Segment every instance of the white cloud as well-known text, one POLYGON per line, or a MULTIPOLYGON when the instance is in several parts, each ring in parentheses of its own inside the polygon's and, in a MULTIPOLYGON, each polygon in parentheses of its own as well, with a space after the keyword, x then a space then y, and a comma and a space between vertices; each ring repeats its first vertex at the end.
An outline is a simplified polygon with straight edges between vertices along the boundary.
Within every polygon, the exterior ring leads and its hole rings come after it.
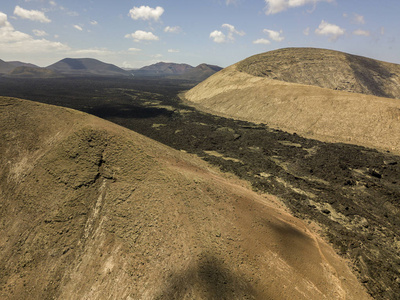
POLYGON ((226 28, 228 31, 227 39, 228 37, 228 39, 233 41, 234 39, 233 35, 236 34, 240 36, 244 36, 245 34, 245 32, 244 31, 240 31, 236 30, 234 26, 229 24, 224 24, 223 23, 222 28, 226 28))
POLYGON ((81 55, 94 56, 94 55, 98 56, 102 56, 112 54, 113 52, 104 48, 92 48, 90 49, 83 49, 71 51, 70 54, 77 55, 81 55))
POLYGON ((258 39, 254 41, 253 40, 253 44, 264 44, 266 45, 272 43, 268 40, 263 38, 259 38, 261 39, 258 39))
POLYGON ((327 23, 326 21, 322 20, 319 26, 315 31, 316 34, 318 35, 322 35, 329 36, 331 41, 334 41, 339 37, 345 34, 345 29, 341 28, 338 26, 334 24, 327 23))
POLYGON ((237 0, 226 0, 225 3, 226 1, 226 5, 235 4, 237 3, 237 0))
POLYGON ((11 26, 11 25, 7 20, 7 15, 1 12, 0 13, 0 28, 2 27, 11 26))
POLYGON ((308 36, 310 32, 310 27, 307 27, 303 32, 304 35, 308 36))
POLYGON ((332 2, 335 0, 265 0, 267 7, 266 13, 267 15, 274 14, 284 11, 288 9, 302 6, 310 4, 314 4, 314 8, 316 6, 318 2, 332 2))
POLYGON ((74 11, 68 11, 67 14, 68 16, 75 17, 79 16, 79 13, 74 11))
POLYGON ((385 27, 382 26, 380 29, 380 33, 381 35, 385 35, 385 27))
POLYGON ((284 40, 284 37, 281 36, 282 32, 282 30, 279 32, 271 30, 265 29, 262 31, 267 34, 268 34, 269 38, 275 41, 280 42, 284 40))
POLYGON ((0 42, 1 44, 17 42, 30 39, 32 37, 29 35, 15 30, 9 21, 7 15, 1 12, 0 13, 0 42))
POLYGON ((365 24, 365 21, 364 16, 356 14, 354 14, 353 22, 357 24, 365 24))
POLYGON ((34 21, 38 21, 42 23, 49 23, 52 21, 48 18, 47 18, 43 12, 35 10, 27 10, 17 5, 15 8, 14 13, 14 15, 18 16, 23 19, 26 19, 34 21))
POLYGON ((179 53, 180 51, 181 50, 175 49, 168 49, 168 53, 179 53))
POLYGON ((216 30, 212 32, 211 32, 209 36, 211 38, 212 38, 214 42, 218 43, 222 43, 226 42, 226 38, 225 34, 220 31, 216 30))
POLYGON ((142 49, 136 48, 129 48, 128 50, 132 52, 138 52, 142 51, 142 49))
POLYGON ((141 30, 137 30, 136 32, 129 34, 125 35, 125 38, 133 38, 135 42, 146 41, 155 41, 159 40, 159 38, 151 32, 146 32, 141 30))
POLYGON ((9 53, 24 53, 28 54, 39 53, 41 54, 46 53, 52 53, 52 54, 56 51, 65 51, 70 49, 68 46, 59 42, 54 42, 44 39, 34 39, 31 37, 28 39, 22 40, 11 43, 4 43, 2 40, 0 43, 0 54, 7 51, 2 51, 2 47, 8 47, 7 52, 9 53))
POLYGON ((45 31, 41 30, 33 29, 35 30, 32 30, 34 34, 35 35, 39 37, 47 36, 48 35, 45 31))
POLYGON ((81 26, 77 25, 73 25, 74 28, 80 31, 83 31, 83 28, 81 26))
POLYGON ((162 7, 158 6, 156 8, 152 8, 148 6, 141 6, 139 7, 133 7, 129 12, 129 16, 134 20, 138 20, 140 19, 145 20, 149 20, 153 19, 157 22, 161 16, 164 12, 164 10, 162 7))
POLYGON ((50 2, 49 0, 49 4, 53 6, 57 6, 56 2, 51 0, 50 2))
POLYGON ((178 26, 172 27, 168 26, 164 28, 164 32, 171 33, 178 33, 182 31, 182 29, 178 26))
POLYGON ((65 51, 70 49, 68 46, 59 42, 54 42, 44 39, 34 39, 31 35, 18 31, 16 31, 9 21, 7 15, 1 12, 0 13, 0 54, 3 55, 28 54, 45 53, 53 53, 57 51, 65 51))
POLYGON ((90 24, 94 26, 99 24, 98 23, 98 22, 94 20, 89 22, 91 23, 90 24))
POLYGON ((122 64, 122 68, 128 69, 132 69, 133 67, 133 66, 130 62, 124 61, 122 64))
POLYGON ((370 32, 368 31, 363 30, 359 29, 357 31, 356 29, 353 33, 354 35, 363 36, 370 36, 370 32))
POLYGON ((227 30, 227 32, 225 35, 222 31, 216 30, 210 33, 209 37, 213 39, 214 42, 219 43, 224 43, 229 41, 233 41, 235 40, 234 35, 238 35, 241 36, 245 35, 245 32, 236 30, 234 26, 230 24, 224 24, 220 27, 227 30))

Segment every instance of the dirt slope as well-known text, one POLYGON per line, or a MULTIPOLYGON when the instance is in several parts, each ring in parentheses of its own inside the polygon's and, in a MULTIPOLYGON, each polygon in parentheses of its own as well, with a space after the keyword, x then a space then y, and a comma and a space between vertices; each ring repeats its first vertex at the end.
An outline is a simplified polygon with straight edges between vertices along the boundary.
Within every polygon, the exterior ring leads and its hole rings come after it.
POLYGON ((400 130, 400 100, 334 90, 307 85, 286 82, 265 77, 251 75, 246 72, 239 72, 240 62, 215 74, 184 94, 187 100, 198 105, 202 108, 218 114, 261 123, 290 132, 295 132, 303 136, 331 142, 342 142, 360 145, 400 153, 400 140, 397 135, 400 130))
POLYGON ((193 156, 178 152, 133 132, 97 118, 71 110, 10 98, 0 98, 0 263, 0 299, 295 299, 369 299, 344 262, 302 222, 289 215, 274 197, 252 193, 242 181, 221 174, 193 156))

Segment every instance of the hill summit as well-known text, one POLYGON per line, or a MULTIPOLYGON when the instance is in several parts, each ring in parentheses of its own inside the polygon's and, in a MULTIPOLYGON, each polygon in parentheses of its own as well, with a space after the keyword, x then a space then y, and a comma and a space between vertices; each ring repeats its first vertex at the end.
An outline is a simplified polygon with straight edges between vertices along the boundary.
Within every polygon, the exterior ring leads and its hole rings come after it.
POLYGON ((237 68, 240 72, 245 72, 251 75, 274 79, 292 83, 296 83, 356 93, 360 93, 384 97, 400 99, 400 65, 385 62, 332 50, 312 48, 286 48, 256 55, 248 58, 238 63, 237 68))
POLYGON ((95 59, 89 58, 65 58, 45 68, 62 74, 69 75, 89 75, 112 76, 130 76, 129 72, 126 71, 112 64, 105 63, 95 59))
POLYGON ((287 48, 253 56, 224 69, 205 80, 189 91, 185 93, 185 98, 194 104, 198 104, 200 109, 206 109, 214 113, 254 122, 264 123, 271 127, 300 134, 305 137, 332 142, 345 142, 400 153, 400 142, 397 135, 400 130, 400 89, 400 65, 383 62, 331 50, 307 48, 287 48))
POLYGON ((206 64, 204 63, 194 67, 190 65, 186 64, 160 62, 158 63, 143 67, 137 70, 133 70, 132 73, 136 76, 164 77, 174 79, 183 79, 195 81, 200 82, 204 80, 215 73, 221 70, 222 68, 218 66, 206 64))

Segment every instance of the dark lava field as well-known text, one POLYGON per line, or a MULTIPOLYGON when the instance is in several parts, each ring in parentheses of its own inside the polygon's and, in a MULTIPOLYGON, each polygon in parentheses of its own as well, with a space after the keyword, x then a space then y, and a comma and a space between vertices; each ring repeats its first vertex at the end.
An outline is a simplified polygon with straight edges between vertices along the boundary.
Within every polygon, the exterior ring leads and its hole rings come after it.
POLYGON ((321 235, 334 246, 338 253, 353 262, 358 277, 375 299, 399 299, 400 287, 400 156, 352 145, 325 143, 272 129, 266 124, 255 124, 216 116, 201 112, 183 103, 178 96, 179 92, 190 89, 194 82, 151 78, 142 79, 104 78, 13 79, 0 78, 0 95, 20 98, 77 109, 108 120, 133 130, 176 149, 195 154, 226 172, 230 172, 250 182, 255 190, 275 195, 282 199, 294 215, 306 221, 316 223, 321 235))

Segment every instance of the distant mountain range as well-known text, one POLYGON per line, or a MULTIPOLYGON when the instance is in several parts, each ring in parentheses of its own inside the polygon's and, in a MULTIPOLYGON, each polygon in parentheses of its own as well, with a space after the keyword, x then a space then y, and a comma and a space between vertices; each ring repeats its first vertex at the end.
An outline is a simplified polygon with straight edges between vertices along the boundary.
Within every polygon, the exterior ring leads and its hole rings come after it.
POLYGON ((0 59, 0 74, 6 74, 12 72, 15 68, 20 67, 29 67, 40 68, 37 66, 32 64, 26 63, 21 62, 17 61, 6 62, 0 59))
POLYGON ((222 69, 221 67, 204 64, 194 67, 187 64, 169 63, 161 62, 135 70, 125 70, 112 64, 105 63, 96 59, 86 58, 65 58, 49 66, 42 68, 32 64, 17 61, 7 62, 0 60, 0 76, 13 77, 28 77, 41 78, 60 77, 73 76, 77 77, 86 76, 115 76, 156 77, 165 77, 173 79, 185 79, 195 81, 201 81, 212 75, 222 69))
POLYGON ((193 69, 193 67, 187 64, 168 63, 162 62, 158 62, 160 63, 152 64, 153 65, 143 67, 137 70, 133 70, 132 73, 137 76, 160 76, 179 75, 184 74, 188 71, 192 69, 193 69))
POLYGON ((75 59, 70 58, 66 58, 56 63, 51 65, 45 68, 62 74, 69 75, 89 75, 112 76, 129 76, 130 73, 112 64, 105 63, 98 60, 89 58, 75 59))
POLYGON ((144 67, 140 69, 131 71, 133 75, 138 76, 166 77, 173 79, 184 79, 196 81, 201 81, 207 78, 217 72, 221 70, 222 68, 218 66, 205 64, 201 64, 195 67, 185 64, 159 62, 159 63, 144 67))

